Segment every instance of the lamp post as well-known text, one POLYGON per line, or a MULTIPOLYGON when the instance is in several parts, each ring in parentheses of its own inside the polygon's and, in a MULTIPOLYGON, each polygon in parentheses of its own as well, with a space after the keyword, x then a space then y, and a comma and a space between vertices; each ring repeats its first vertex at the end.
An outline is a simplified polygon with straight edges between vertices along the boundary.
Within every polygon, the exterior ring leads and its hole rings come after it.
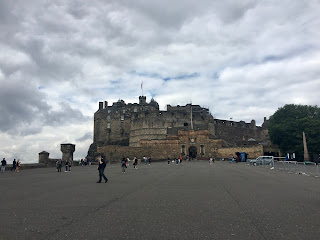
POLYGON ((303 139, 304 153, 304 161, 309 161, 309 155, 307 147, 306 138, 304 131, 303 134, 303 139))

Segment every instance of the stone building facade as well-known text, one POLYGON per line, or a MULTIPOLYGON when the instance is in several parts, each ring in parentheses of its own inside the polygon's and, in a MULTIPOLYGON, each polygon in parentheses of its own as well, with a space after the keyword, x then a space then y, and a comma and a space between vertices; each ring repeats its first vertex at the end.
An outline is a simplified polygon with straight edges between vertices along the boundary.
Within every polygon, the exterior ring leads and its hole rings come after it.
MULTIPOLYGON (((180 155, 203 159, 211 157, 224 158, 235 155, 235 151, 248 153, 250 157, 256 157, 264 154, 264 146, 268 146, 271 149, 268 137, 267 122, 266 117, 262 126, 256 126, 255 119, 248 123, 242 121, 238 122, 226 120, 216 119, 210 114, 209 110, 198 105, 173 106, 167 105, 166 111, 160 111, 158 103, 153 99, 148 103, 145 96, 139 96, 139 103, 130 103, 126 104, 122 99, 109 106, 107 101, 103 102, 99 102, 99 109, 94 115, 94 138, 88 152, 88 158, 93 159, 100 154, 104 156, 110 161, 117 161, 123 157, 127 157, 131 158, 136 157, 150 156, 154 159, 160 159, 175 158, 180 155)), ((277 147, 274 152, 278 152, 277 147)))

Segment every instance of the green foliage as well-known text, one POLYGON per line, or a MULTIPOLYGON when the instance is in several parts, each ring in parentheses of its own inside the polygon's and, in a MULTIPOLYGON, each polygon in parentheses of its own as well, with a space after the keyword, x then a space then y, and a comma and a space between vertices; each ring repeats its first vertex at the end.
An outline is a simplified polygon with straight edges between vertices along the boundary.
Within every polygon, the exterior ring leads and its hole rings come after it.
POLYGON ((277 144, 280 148, 283 153, 290 151, 295 151, 297 155, 301 160, 303 157, 303 141, 302 132, 305 132, 307 141, 307 144, 310 156, 312 159, 312 154, 320 153, 320 108, 317 106, 315 106, 288 104, 278 109, 270 118, 268 126, 269 133, 271 142, 277 144))

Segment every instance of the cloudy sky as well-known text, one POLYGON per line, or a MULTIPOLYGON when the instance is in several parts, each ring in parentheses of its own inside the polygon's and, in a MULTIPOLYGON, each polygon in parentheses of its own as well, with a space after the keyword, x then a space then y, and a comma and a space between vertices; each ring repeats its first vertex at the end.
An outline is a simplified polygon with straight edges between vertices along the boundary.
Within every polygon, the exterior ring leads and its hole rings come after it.
POLYGON ((70 142, 76 144, 75 159, 85 157, 93 136, 93 114, 98 108, 98 102, 106 100, 110 103, 122 99, 126 102, 136 102, 141 94, 140 85, 142 81, 147 101, 153 96, 159 103, 162 110, 167 104, 180 105, 191 103, 208 107, 215 118, 250 121, 254 119, 261 125, 264 116, 269 117, 282 105, 292 103, 299 104, 320 105, 320 0, 268 0, 264 1, 242 0, 174 0, 153 1, 149 0, 89 0, 27 0, 0 0, 0 158, 6 157, 11 163, 12 158, 19 158, 24 162, 38 162, 38 152, 47 150, 52 158, 61 157, 60 144, 70 142))

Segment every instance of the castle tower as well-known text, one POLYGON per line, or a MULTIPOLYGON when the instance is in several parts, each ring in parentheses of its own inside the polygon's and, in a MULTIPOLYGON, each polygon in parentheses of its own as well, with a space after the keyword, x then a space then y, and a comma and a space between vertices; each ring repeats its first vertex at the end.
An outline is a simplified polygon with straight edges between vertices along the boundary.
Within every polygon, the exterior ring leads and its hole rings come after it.
POLYGON ((142 105, 146 104, 146 96, 139 96, 139 104, 142 105))
POLYGON ((51 154, 45 151, 43 151, 39 153, 39 163, 41 163, 48 164, 49 160, 49 154, 51 154))
POLYGON ((73 160, 73 153, 75 150, 75 145, 70 143, 66 143, 68 144, 61 144, 62 157, 62 161, 65 161, 71 159, 72 162, 73 160))

